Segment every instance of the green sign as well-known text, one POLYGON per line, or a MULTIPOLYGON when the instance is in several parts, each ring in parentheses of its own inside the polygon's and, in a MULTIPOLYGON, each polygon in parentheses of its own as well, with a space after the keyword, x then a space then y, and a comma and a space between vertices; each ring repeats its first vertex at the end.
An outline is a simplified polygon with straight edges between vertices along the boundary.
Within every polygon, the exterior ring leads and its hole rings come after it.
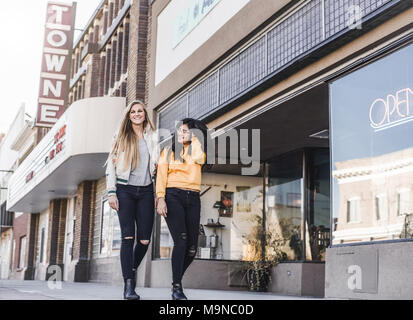
POLYGON ((188 4, 181 14, 176 17, 174 21, 174 25, 173 48, 188 34, 192 31, 195 27, 212 9, 220 0, 189 0, 188 4))

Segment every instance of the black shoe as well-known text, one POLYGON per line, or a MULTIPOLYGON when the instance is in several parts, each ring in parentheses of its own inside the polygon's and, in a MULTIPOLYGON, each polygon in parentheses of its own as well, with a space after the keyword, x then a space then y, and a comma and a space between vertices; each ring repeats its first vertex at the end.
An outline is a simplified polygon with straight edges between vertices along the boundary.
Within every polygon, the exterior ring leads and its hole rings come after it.
POLYGON ((172 300, 187 300, 187 298, 183 292, 183 289, 181 284, 172 284, 172 300))
POLYGON ((139 295, 136 294, 135 289, 135 281, 132 279, 126 279, 125 283, 124 292, 124 299, 129 300, 138 300, 140 299, 139 295))

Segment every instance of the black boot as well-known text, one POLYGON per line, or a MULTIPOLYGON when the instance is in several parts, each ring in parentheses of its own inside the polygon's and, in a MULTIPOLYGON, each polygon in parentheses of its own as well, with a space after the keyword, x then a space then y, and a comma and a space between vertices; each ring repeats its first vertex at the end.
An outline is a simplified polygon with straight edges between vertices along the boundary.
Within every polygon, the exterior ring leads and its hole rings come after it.
POLYGON ((183 289, 181 284, 177 283, 173 283, 172 286, 172 299, 175 300, 187 300, 187 298, 183 292, 183 289))
POLYGON ((135 281, 132 279, 126 279, 125 283, 124 292, 124 299, 129 300, 138 300, 140 299, 139 295, 136 294, 135 289, 135 281))
POLYGON ((132 268, 134 269, 132 269, 133 274, 133 278, 135 285, 137 280, 137 278, 136 280, 137 274, 137 269, 132 268))

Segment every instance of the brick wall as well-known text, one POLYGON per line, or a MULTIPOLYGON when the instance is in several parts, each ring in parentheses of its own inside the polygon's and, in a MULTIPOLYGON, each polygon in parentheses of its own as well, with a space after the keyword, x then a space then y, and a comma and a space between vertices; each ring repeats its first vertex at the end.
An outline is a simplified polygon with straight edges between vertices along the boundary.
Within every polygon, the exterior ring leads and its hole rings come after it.
POLYGON ((127 103, 135 99, 145 100, 146 74, 147 64, 146 66, 147 44, 148 18, 149 5, 148 0, 143 0, 139 1, 134 1, 130 9, 129 52, 128 73, 127 96, 127 103))
MULTIPOLYGON (((49 269, 52 266, 60 266, 62 272, 63 270, 63 263, 64 247, 66 227, 67 199, 58 199, 50 201, 49 213, 48 232, 47 243, 46 260, 49 269)), ((46 279, 56 273, 52 269, 47 272, 46 279)))
POLYGON ((94 216, 93 218, 96 187, 96 181, 85 181, 78 185, 77 198, 77 202, 75 208, 75 213, 76 219, 74 237, 73 260, 78 260, 75 269, 74 281, 79 282, 87 282, 89 279, 89 263, 91 255, 93 240, 93 228, 94 216))
MULTIPOLYGON (((151 61, 151 51, 150 49, 152 45, 157 45, 154 43, 152 43, 152 36, 151 29, 153 28, 149 27, 152 23, 152 4, 149 8, 148 15, 148 20, 147 41, 147 53, 146 57, 147 69, 145 80, 145 100, 144 100, 147 104, 149 97, 149 85, 150 81, 149 72, 148 72, 151 61)), ((156 116, 154 111, 149 109, 148 108, 148 113, 150 118, 151 118, 153 125, 156 126, 156 116)))

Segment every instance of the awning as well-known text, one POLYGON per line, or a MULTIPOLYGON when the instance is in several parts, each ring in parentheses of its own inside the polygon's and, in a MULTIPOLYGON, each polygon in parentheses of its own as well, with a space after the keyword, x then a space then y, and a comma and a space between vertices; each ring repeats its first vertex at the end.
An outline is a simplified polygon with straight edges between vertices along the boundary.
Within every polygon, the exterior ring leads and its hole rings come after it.
POLYGON ((83 181, 99 179, 104 176, 105 169, 104 164, 111 146, 112 138, 119 122, 126 103, 125 98, 115 97, 98 97, 79 100, 73 103, 14 173, 9 182, 8 191, 7 210, 15 212, 38 213, 49 207, 50 200, 70 197, 76 194, 78 185, 83 181))

